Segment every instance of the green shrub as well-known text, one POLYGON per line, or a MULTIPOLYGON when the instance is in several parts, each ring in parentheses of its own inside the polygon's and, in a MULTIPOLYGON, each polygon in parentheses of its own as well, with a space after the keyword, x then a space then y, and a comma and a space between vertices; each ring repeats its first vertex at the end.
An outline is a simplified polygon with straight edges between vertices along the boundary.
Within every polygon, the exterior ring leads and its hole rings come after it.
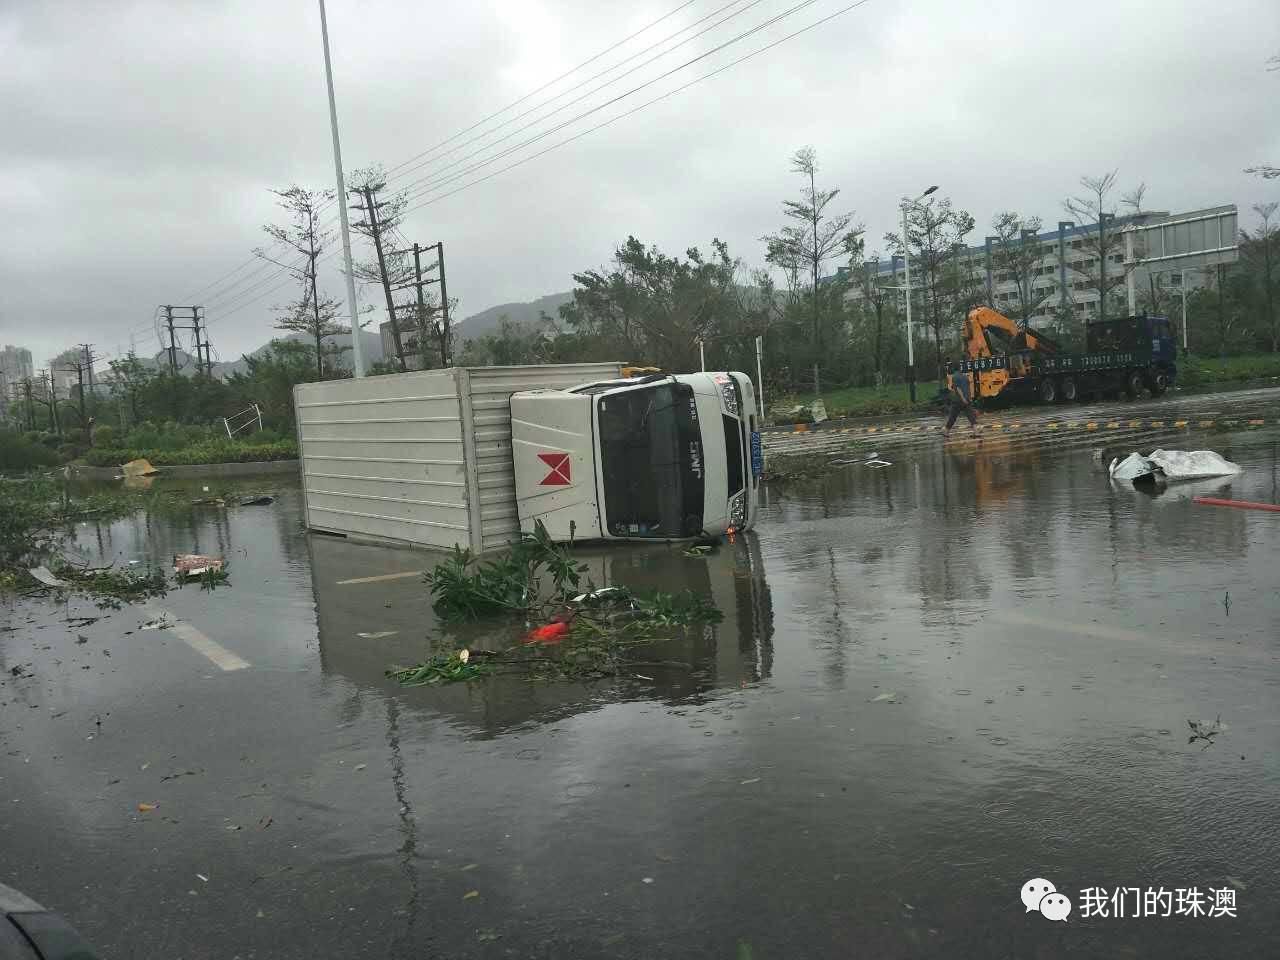
POLYGON ((117 445, 119 434, 116 428, 107 425, 95 427, 93 433, 93 446, 107 448, 117 445))
POLYGON ((292 439, 265 443, 240 443, 224 439, 208 440, 178 449, 117 448, 93 448, 85 457, 87 463, 96 466, 119 466, 132 460, 145 458, 155 466, 241 462, 254 462, 297 459, 299 455, 297 441, 292 439))
POLYGON ((59 466, 63 462, 56 451, 41 443, 34 441, 26 436, 8 431, 0 431, 0 471, 24 471, 40 467, 59 466))

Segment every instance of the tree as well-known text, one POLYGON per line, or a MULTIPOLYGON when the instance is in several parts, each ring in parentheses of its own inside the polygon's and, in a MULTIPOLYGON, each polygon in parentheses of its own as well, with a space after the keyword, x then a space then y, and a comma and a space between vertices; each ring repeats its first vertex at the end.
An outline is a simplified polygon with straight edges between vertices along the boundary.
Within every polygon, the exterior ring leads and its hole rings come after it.
POLYGON ((139 397, 156 372, 145 365, 131 350, 124 358, 108 360, 110 371, 110 391, 112 398, 121 403, 127 403, 135 423, 143 418, 139 408, 139 397))
POLYGON ((1240 230, 1240 247, 1241 261, 1251 275, 1249 286, 1259 299, 1264 332, 1269 341, 1271 352, 1280 351, 1280 316, 1277 316, 1275 303, 1280 274, 1276 264, 1280 259, 1280 227, 1272 222, 1280 204, 1274 201, 1262 204, 1255 204, 1252 208, 1259 217, 1260 225, 1253 234, 1240 230))
POLYGON ((860 293, 859 311, 867 329, 871 346, 874 380, 877 387, 882 387, 885 379, 886 338, 889 326, 897 326, 896 291, 887 286, 885 281, 893 276, 881 275, 879 254, 874 254, 870 260, 865 259, 865 243, 860 237, 850 255, 849 272, 854 286, 860 293))
MULTIPOLYGON (((1087 288, 1097 292, 1099 305, 1099 322, 1107 319, 1108 301, 1120 291, 1138 261, 1124 262, 1124 235, 1108 222, 1117 218, 1117 211, 1108 199, 1115 186, 1118 171, 1113 170, 1098 176, 1083 176, 1080 181, 1083 192, 1064 201, 1064 207, 1084 228, 1095 223, 1097 229, 1081 231, 1073 237, 1073 247, 1078 243, 1086 258, 1071 270, 1083 278, 1087 288)), ((1139 208, 1145 192, 1145 184, 1126 196, 1126 202, 1139 208)))
POLYGON ((1052 288, 1035 286, 1040 275, 1042 253, 1038 235, 1042 227, 1042 220, 1037 216, 1024 217, 1012 211, 1005 211, 997 215, 992 222, 991 268, 995 282, 1011 282, 1015 283, 1013 308, 1004 312, 1011 314, 1021 327, 1025 328, 1030 320, 1053 295, 1052 288))
MULTIPOLYGON (((1254 174, 1266 179, 1275 179, 1280 178, 1280 167, 1269 164, 1262 164, 1257 166, 1246 168, 1244 172, 1254 174)), ((1280 72, 1280 55, 1276 55, 1268 59, 1266 70, 1274 72, 1280 72)))
POLYGON ((243 355, 248 370, 243 373, 235 372, 228 377, 226 385, 233 399, 229 404, 232 413, 242 410, 252 403, 257 403, 262 412, 264 426, 283 431, 293 431, 295 423, 293 389, 298 383, 309 382, 315 360, 315 349, 310 343, 288 340, 273 340, 265 349, 258 351, 256 355, 243 355))
POLYGON ((349 328, 337 323, 338 305, 336 301, 322 294, 318 287, 317 263, 332 237, 331 232, 322 230, 319 224, 319 206, 333 198, 333 191, 310 191, 294 185, 286 190, 272 190, 289 219, 286 225, 265 224, 263 230, 277 242, 302 257, 300 261, 291 262, 279 260, 262 248, 254 250, 257 256, 284 268, 298 280, 301 286, 300 298, 286 305, 275 307, 280 316, 275 329, 304 333, 315 341, 316 380, 325 380, 325 338, 349 332, 349 328))
POLYGON ((924 200, 908 207, 905 239, 893 231, 884 237, 891 248, 905 249, 911 257, 913 288, 921 291, 925 317, 934 334, 937 366, 942 367, 942 329, 957 330, 970 308, 981 299, 981 283, 968 271, 954 263, 966 248, 965 238, 975 227, 975 219, 966 211, 953 209, 950 198, 924 200))
POLYGON ((615 250, 612 266, 575 274, 574 300, 560 307, 560 316, 576 334, 596 339, 613 357, 648 363, 676 373, 699 370, 699 342, 711 340, 733 326, 742 305, 735 285, 741 262, 730 256, 726 243, 713 238, 711 258, 707 258, 695 247, 688 248, 684 258, 667 256, 653 246, 647 248, 633 236, 615 250))
POLYGON ((823 321, 824 313, 820 285, 823 264, 851 250, 851 243, 864 232, 861 225, 851 228, 853 213, 829 215, 825 210, 840 192, 836 189, 821 191, 816 186, 817 159, 814 148, 806 146, 791 156, 791 169, 809 181, 798 200, 788 200, 783 203, 784 215, 796 222, 782 227, 778 233, 765 236, 767 262, 781 269, 788 278, 794 298, 802 267, 809 276, 811 308, 810 335, 815 393, 820 392, 820 360, 823 355, 823 321))

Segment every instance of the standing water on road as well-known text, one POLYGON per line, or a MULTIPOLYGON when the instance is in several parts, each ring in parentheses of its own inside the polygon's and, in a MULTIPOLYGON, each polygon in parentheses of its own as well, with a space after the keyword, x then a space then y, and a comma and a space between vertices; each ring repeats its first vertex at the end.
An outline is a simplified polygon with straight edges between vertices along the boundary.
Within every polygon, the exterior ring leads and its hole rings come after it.
MULTIPOLYGON (((438 556, 306 534, 298 487, 272 478, 274 504, 135 517, 79 532, 87 558, 163 561, 176 552, 225 555, 231 584, 206 592, 193 585, 120 612, 26 597, 0 608, 0 874, 68 916, 106 957, 359 957, 1259 956, 1278 937, 1280 665, 1276 516, 1196 505, 1176 486, 1155 497, 1107 481, 1105 464, 1131 441, 1096 437, 902 443, 879 470, 851 464, 819 480, 769 488, 757 532, 700 559, 676 547, 578 548, 594 582, 709 594, 726 619, 653 646, 631 671, 595 684, 533 681, 512 673, 444 687, 399 687, 384 672, 454 646, 506 643, 517 630, 451 634, 436 623, 422 574, 438 556), (1063 924, 1059 902, 1029 910, 1024 884, 1042 877, 1072 904, 1063 924), (1172 917, 1140 910, 1146 889, 1169 893, 1172 917), (179 627, 141 629, 165 617, 179 627)), ((1244 467, 1245 475, 1193 491, 1272 503, 1280 498, 1280 432, 1271 427, 1250 432, 1193 434, 1183 445, 1211 447, 1244 467)))

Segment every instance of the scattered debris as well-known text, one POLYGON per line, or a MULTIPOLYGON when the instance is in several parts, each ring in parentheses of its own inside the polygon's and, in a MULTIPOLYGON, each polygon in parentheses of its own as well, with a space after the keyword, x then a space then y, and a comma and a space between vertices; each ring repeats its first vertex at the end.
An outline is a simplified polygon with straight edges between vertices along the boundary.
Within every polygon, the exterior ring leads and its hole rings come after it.
POLYGON ((205 771, 201 770, 186 770, 181 772, 164 776, 160 778, 162 782, 173 780, 184 776, 197 775, 205 771))
POLYGON ((195 876, 203 882, 208 884, 209 878, 202 874, 197 873, 195 876))
POLYGON ((1243 473, 1243 468, 1212 451, 1185 451, 1156 449, 1148 457, 1135 452, 1122 460, 1117 458, 1112 460, 1109 469, 1110 479, 1117 481, 1139 481, 1149 477, 1155 482, 1177 482, 1234 476, 1243 473))
POLYGON ((692 546, 682 551, 683 555, 690 558, 701 558, 706 556, 713 552, 713 546, 702 544, 692 546))
POLYGON ((489 928, 482 928, 477 931, 477 942, 494 942, 500 939, 501 935, 494 930, 489 928))
POLYGON ((751 778, 741 781, 740 785, 749 785, 754 784, 760 782, 761 778, 755 777, 756 778, 751 778))
POLYGON ((1219 714, 1212 725, 1199 720, 1188 719, 1188 726, 1192 732, 1187 744, 1201 740, 1205 741, 1205 746, 1201 749, 1206 749, 1214 743, 1214 738, 1228 729, 1221 721, 1219 714))
POLYGON ((239 502, 239 506, 245 506, 268 505, 274 502, 274 497, 267 495, 260 496, 243 499, 239 502))
POLYGON ((652 884, 656 881, 651 877, 642 877, 642 883, 647 884, 652 884))
POLYGON ((202 575, 209 571, 221 571, 225 564, 224 558, 205 555, 188 554, 184 555, 175 555, 173 559, 173 572, 181 577, 193 577, 202 575))
POLYGON ((141 813, 146 813, 151 812, 157 809, 158 805, 157 803, 141 802, 137 804, 137 811, 141 813))
POLYGON ((157 630, 170 629, 175 624, 165 616, 162 617, 149 621, 141 625, 140 630, 157 630))
POLYGON ((467 900, 471 899, 478 898, 480 895, 478 890, 471 890, 464 894, 462 898, 463 900, 467 900))
POLYGON ((122 476, 127 479, 132 478, 154 476, 160 472, 145 458, 141 458, 128 462, 122 466, 122 476))
POLYGON ((886 692, 878 695, 870 700, 871 703, 882 702, 897 702, 897 696, 896 692, 886 692))
POLYGON ((876 458, 878 459, 870 459, 865 462, 865 465, 875 468, 880 468, 892 466, 892 462, 876 458))
POLYGON ((358 638, 376 640, 396 635, 400 632, 396 630, 384 630, 386 631, 368 632, 360 632, 356 634, 358 638))
POLYGON ((31 576, 43 585, 56 588, 63 588, 71 585, 66 581, 55 577, 45 566, 41 565, 34 568, 30 568, 28 571, 31 576))
POLYGON ((536 628, 528 633, 523 642, 528 643, 545 643, 549 644, 558 643, 565 639, 570 631, 570 624, 563 621, 558 621, 536 628))

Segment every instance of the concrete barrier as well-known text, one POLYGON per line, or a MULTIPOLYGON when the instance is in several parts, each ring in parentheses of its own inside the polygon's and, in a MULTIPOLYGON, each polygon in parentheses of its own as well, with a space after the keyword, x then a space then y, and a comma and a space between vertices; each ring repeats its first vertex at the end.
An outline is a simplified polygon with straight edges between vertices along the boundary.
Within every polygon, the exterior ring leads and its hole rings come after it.
MULTIPOLYGON (((274 475, 297 474, 300 468, 300 460, 290 460, 204 464, 156 465, 157 477, 219 478, 260 475, 274 475)), ((72 477, 87 479, 113 479, 122 473, 121 467, 97 467, 85 465, 69 465, 67 469, 72 477)))

